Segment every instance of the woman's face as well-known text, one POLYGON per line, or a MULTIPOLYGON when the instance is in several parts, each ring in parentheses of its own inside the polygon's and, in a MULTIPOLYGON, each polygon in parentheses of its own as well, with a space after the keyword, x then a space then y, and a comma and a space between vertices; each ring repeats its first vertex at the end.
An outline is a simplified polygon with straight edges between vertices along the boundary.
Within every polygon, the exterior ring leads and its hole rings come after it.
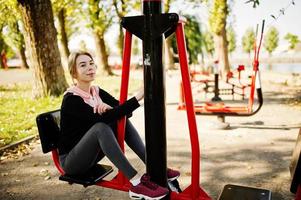
POLYGON ((76 77, 77 81, 86 82, 91 82, 95 79, 96 71, 96 66, 93 60, 89 56, 85 55, 79 55, 76 60, 76 69, 77 73, 75 79, 76 77))

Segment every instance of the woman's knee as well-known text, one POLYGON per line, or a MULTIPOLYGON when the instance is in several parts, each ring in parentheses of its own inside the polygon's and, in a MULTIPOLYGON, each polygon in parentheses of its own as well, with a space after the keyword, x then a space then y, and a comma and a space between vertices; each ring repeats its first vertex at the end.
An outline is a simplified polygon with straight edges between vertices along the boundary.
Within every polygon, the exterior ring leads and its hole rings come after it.
POLYGON ((105 123, 101 122, 100 122, 95 123, 92 127, 94 130, 107 130, 111 128, 105 123))
POLYGON ((114 135, 112 128, 108 125, 102 122, 97 122, 99 123, 94 124, 92 128, 93 128, 93 129, 97 134, 102 135, 112 134, 114 135))

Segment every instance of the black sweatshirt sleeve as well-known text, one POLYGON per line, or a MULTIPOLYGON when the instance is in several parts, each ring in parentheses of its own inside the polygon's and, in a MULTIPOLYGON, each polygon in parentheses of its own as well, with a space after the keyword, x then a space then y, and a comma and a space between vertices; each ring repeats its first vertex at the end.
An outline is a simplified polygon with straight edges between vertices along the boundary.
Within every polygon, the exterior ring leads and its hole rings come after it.
POLYGON ((101 115, 93 112, 93 108, 84 102, 82 98, 78 96, 74 95, 69 95, 65 97, 65 100, 62 106, 62 111, 66 115, 68 115, 76 118, 81 121, 88 121, 91 123, 102 122, 109 123, 117 120, 124 116, 128 115, 140 106, 136 98, 134 97, 128 100, 124 103, 122 105, 118 105, 107 111, 101 115))
POLYGON ((111 106, 112 107, 118 106, 119 105, 119 101, 116 99, 114 97, 104 90, 100 88, 99 89, 99 95, 103 101, 104 102, 111 106))
MULTIPOLYGON (((111 106, 111 107, 115 107, 119 105, 119 101, 116 99, 114 97, 104 90, 100 88, 99 89, 99 95, 104 103, 105 103, 111 106)), ((127 115, 126 113, 127 118, 130 118, 132 115, 132 113, 128 113, 127 115)))

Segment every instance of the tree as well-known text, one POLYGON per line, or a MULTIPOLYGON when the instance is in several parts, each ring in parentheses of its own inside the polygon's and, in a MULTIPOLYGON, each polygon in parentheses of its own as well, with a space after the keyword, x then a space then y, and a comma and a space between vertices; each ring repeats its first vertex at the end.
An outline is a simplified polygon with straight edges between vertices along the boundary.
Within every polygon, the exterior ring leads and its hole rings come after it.
POLYGON ((244 34, 242 38, 242 43, 243 51, 249 54, 249 58, 251 52, 254 48, 255 36, 255 34, 252 28, 248 28, 244 34))
POLYGON ((198 54, 203 54, 202 49, 202 36, 200 28, 199 23, 195 17, 193 16, 185 16, 185 17, 187 20, 185 27, 185 34, 187 47, 189 55, 189 64, 197 64, 198 62, 198 54))
POLYGON ((286 40, 290 43, 289 49, 291 50, 295 49, 297 43, 301 42, 300 41, 298 38, 298 36, 290 33, 287 33, 284 38, 286 40))
POLYGON ((69 39, 73 34, 78 32, 79 27, 77 26, 82 26, 82 24, 83 20, 82 20, 81 16, 83 16, 80 11, 81 7, 81 4, 76 0, 51 0, 54 14, 56 16, 58 24, 57 31, 58 29, 58 38, 60 42, 62 49, 61 47, 62 58, 67 61, 68 57, 70 53, 69 46, 68 48, 69 39))
POLYGON ((26 58, 25 53, 25 44, 22 27, 21 18, 21 17, 18 10, 17 3, 16 1, 12 0, 8 0, 6 1, 0 2, 0 8, 1 12, 0 23, 4 30, 5 28, 5 34, 3 34, 3 38, 8 45, 13 48, 19 54, 21 59, 22 65, 21 67, 27 69, 29 68, 26 58))
POLYGON ((259 6, 260 3, 259 0, 249 0, 244 3, 253 3, 253 8, 257 8, 255 7, 259 6))
POLYGON ((98 0, 89 0, 88 3, 88 12, 90 21, 90 25, 93 31, 94 39, 95 39, 96 51, 96 60, 97 64, 103 66, 104 71, 109 75, 112 75, 113 73, 109 65, 108 64, 108 50, 105 42, 104 35, 108 29, 108 28, 112 23, 112 18, 113 20, 112 13, 113 11, 110 2, 106 1, 98 0))
POLYGON ((121 23, 122 18, 126 16, 132 9, 138 10, 140 7, 141 3, 140 1, 126 0, 112 0, 113 2, 113 6, 118 19, 119 29, 119 33, 117 42, 117 46, 118 46, 121 58, 122 60, 123 50, 123 46, 124 38, 123 29, 121 23))
POLYGON ((265 36, 264 42, 264 46, 267 51, 268 51, 269 55, 271 55, 274 50, 278 47, 279 38, 279 34, 278 30, 274 27, 270 27, 265 36))
POLYGON ((236 47, 236 35, 233 28, 231 27, 229 27, 227 31, 227 36, 228 48, 228 52, 231 53, 234 51, 235 51, 236 47))
POLYGON ((14 23, 12 23, 5 27, 7 28, 6 31, 7 32, 4 38, 8 45, 15 48, 15 49, 20 56, 21 60, 21 67, 25 69, 29 69, 29 67, 26 59, 25 50, 25 44, 24 37, 20 30, 20 26, 18 22, 17 21, 14 23))
POLYGON ((54 24, 52 9, 50 0, 18 0, 25 31, 25 36, 30 57, 32 67, 34 71, 35 86, 34 95, 37 97, 51 95, 57 96, 61 94, 66 90, 67 84, 61 62, 61 60, 57 42, 56 30, 54 24))
POLYGON ((210 12, 209 21, 210 28, 212 33, 214 33, 215 45, 215 51, 217 55, 217 59, 219 60, 219 65, 220 69, 222 72, 222 74, 227 74, 230 70, 229 64, 227 43, 226 32, 226 21, 228 13, 228 9, 227 0, 214 0, 212 8, 210 12))
MULTIPOLYGON (((5 42, 3 38, 2 32, 2 28, 0 26, 0 56, 2 52, 4 52, 7 58, 7 52, 11 50, 10 49, 9 47, 5 42)), ((7 67, 6 62, 5 64, 3 60, 1 55, 0 57, 0 68, 5 68, 7 67)))
POLYGON ((215 50, 214 47, 214 40, 213 36, 210 31, 206 31, 203 35, 203 42, 205 49, 206 52, 212 57, 213 57, 214 51, 215 50))
POLYGON ((65 0, 52 0, 52 4, 53 10, 54 15, 57 16, 58 22, 58 38, 61 44, 62 50, 62 56, 64 60, 68 60, 67 59, 70 53, 70 51, 68 47, 68 40, 66 24, 66 4, 68 4, 69 3, 65 0))

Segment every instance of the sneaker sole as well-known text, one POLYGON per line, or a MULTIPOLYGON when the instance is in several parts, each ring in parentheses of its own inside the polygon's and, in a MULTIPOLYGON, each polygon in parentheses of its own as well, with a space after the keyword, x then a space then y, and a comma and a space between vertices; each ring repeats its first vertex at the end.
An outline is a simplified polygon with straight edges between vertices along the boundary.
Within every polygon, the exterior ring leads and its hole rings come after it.
POLYGON ((163 196, 155 197, 151 197, 140 194, 135 193, 131 191, 129 191, 129 197, 132 199, 138 199, 153 200, 157 200, 161 199, 167 195, 168 194, 161 195, 163 196))
POLYGON ((171 182, 177 179, 180 175, 169 179, 167 180, 170 182, 171 182))

